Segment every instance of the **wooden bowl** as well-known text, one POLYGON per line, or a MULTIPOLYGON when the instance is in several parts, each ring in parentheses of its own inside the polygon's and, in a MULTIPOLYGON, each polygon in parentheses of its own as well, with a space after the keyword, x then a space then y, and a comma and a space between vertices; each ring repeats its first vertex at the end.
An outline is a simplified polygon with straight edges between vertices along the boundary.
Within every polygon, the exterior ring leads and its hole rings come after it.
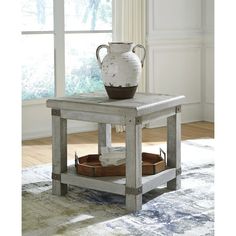
MULTIPOLYGON (((90 154, 85 156, 79 157, 75 154, 75 165, 77 173, 81 175, 89 176, 94 177, 115 176, 125 176, 125 164, 120 165, 116 166, 109 166, 103 167, 100 162, 99 159, 99 154, 90 154)), ((161 155, 143 152, 142 155, 142 175, 151 175, 156 174, 166 169, 166 162, 161 156, 161 155)))

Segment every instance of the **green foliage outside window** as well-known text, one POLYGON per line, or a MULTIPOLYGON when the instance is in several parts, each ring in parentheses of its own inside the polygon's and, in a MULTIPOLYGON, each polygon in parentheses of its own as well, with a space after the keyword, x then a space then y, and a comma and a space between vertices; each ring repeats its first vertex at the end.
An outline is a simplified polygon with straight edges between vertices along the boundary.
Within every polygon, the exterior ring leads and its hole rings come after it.
POLYGON ((96 61, 95 58, 88 58, 84 60, 83 59, 81 67, 77 69, 72 69, 71 74, 67 75, 66 82, 66 94, 70 94, 71 95, 75 94, 82 93, 92 92, 100 90, 104 90, 104 86, 102 81, 101 78, 101 73, 96 61))

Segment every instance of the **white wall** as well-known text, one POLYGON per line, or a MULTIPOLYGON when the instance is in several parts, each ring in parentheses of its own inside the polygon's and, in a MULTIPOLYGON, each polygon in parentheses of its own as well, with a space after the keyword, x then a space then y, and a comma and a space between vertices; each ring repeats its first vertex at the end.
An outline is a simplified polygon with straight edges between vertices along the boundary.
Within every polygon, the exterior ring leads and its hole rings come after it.
POLYGON ((203 88, 203 116, 204 120, 209 121, 213 121, 214 119, 214 0, 205 0, 204 2, 203 0, 204 6, 203 11, 204 9, 203 22, 203 53, 204 51, 203 60, 204 69, 203 72, 204 81, 203 88))
MULTIPOLYGON (((213 52, 213 30, 214 26, 213 9, 213 0, 148 0, 147 15, 148 15, 147 32, 148 62, 148 73, 147 90, 150 92, 172 94, 182 94, 186 96, 186 101, 183 107, 182 118, 183 122, 187 122, 203 120, 214 121, 213 109, 214 105, 214 99, 213 52)), ((150 128, 164 123, 159 121, 150 123, 150 128)))

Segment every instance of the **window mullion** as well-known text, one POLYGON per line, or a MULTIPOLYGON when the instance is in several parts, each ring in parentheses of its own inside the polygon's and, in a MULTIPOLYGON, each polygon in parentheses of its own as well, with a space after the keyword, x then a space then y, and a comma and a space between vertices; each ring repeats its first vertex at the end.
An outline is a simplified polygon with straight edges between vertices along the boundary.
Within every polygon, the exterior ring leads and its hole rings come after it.
POLYGON ((22 31, 21 34, 24 35, 29 35, 44 34, 52 34, 55 32, 53 31, 22 31))
POLYGON ((64 34, 87 34, 92 33, 90 34, 99 33, 112 33, 112 30, 69 30, 64 32, 66 33, 64 34))
POLYGON ((65 92, 65 44, 64 23, 64 0, 54 0, 54 55, 55 85, 55 94, 57 97, 60 96, 64 96, 65 92))

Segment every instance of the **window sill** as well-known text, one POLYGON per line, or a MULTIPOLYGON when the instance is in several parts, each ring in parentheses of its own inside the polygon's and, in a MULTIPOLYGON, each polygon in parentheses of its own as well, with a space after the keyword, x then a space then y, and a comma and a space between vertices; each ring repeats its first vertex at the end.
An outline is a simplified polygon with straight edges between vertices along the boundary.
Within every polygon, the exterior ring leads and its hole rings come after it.
POLYGON ((48 98, 44 98, 42 99, 36 99, 30 100, 22 101, 22 106, 24 107, 28 106, 39 105, 46 104, 46 102, 48 98))

